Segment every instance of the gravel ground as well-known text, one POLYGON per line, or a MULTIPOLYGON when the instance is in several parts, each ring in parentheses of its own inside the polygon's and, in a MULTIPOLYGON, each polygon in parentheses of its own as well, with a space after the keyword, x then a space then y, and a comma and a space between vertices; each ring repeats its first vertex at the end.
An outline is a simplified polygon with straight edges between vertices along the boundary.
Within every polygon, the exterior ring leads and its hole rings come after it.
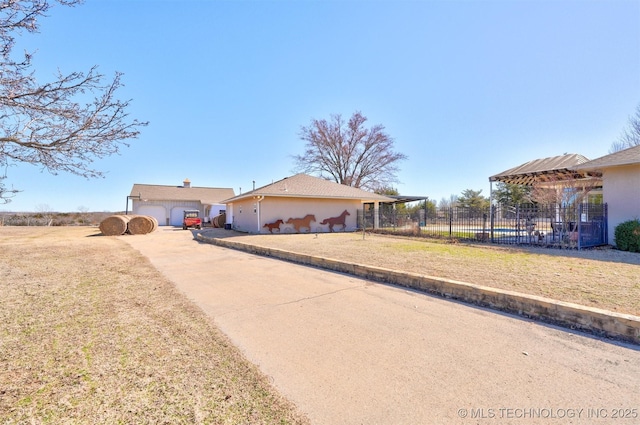
POLYGON ((206 229, 210 236, 233 239, 241 242, 313 255, 444 278, 536 295, 628 314, 640 315, 640 254, 620 251, 609 247, 582 251, 569 250, 454 243, 396 236, 357 233, 258 235, 219 229, 206 229))

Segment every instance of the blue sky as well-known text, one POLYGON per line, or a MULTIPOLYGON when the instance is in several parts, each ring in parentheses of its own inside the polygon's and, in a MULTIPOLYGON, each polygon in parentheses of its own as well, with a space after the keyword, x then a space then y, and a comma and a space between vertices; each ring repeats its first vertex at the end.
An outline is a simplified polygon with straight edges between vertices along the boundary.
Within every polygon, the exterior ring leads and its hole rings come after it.
POLYGON ((605 155, 640 101, 640 2, 636 0, 544 1, 397 1, 374 0, 318 1, 213 1, 89 0, 75 8, 55 6, 41 23, 40 34, 20 36, 18 49, 37 50, 34 62, 38 77, 44 81, 59 68, 62 72, 86 71, 95 64, 109 77, 117 70, 124 73, 120 99, 133 99, 129 115, 150 123, 122 154, 94 162, 95 167, 106 172, 106 178, 89 180, 70 174, 53 175, 27 163, 9 168, 5 185, 22 190, 9 204, 0 205, 0 211, 34 211, 44 208, 59 212, 123 210, 133 183, 178 185, 188 177, 194 186, 229 187, 240 193, 294 174, 293 156, 304 151, 298 130, 312 119, 362 111, 371 125, 382 124, 395 141, 396 150, 409 156, 400 166, 398 190, 403 195, 425 195, 437 201, 471 188, 489 196, 489 176, 533 159, 576 152, 592 159, 605 155))

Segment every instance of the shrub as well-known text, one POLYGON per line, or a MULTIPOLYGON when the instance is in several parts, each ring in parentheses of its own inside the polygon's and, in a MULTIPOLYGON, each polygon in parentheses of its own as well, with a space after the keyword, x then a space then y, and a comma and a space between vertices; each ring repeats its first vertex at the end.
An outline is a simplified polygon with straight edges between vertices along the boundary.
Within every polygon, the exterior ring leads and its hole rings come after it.
POLYGON ((615 243, 619 250, 634 252, 640 252, 640 219, 636 219, 623 222, 616 226, 614 235, 615 237, 615 243))

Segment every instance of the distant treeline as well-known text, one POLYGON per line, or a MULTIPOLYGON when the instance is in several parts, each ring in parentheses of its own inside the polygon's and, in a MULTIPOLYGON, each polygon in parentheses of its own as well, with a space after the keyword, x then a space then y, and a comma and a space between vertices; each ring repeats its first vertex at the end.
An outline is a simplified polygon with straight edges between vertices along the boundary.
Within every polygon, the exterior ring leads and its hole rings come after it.
POLYGON ((67 213, 47 212, 36 212, 32 213, 18 212, 0 212, 0 226, 98 226, 102 220, 111 215, 116 214, 123 214, 123 212, 71 212, 67 213))

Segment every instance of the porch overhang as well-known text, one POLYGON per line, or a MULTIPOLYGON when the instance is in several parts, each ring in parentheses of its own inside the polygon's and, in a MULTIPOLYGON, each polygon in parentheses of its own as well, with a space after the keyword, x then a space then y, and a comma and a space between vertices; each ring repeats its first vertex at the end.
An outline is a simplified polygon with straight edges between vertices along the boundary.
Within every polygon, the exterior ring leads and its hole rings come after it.
POLYGON ((589 182, 591 186, 601 184, 602 174, 599 170, 588 170, 578 169, 579 165, 589 161, 587 158, 581 155, 573 154, 567 154, 560 156, 533 160, 490 177, 489 180, 491 183, 496 182, 519 185, 528 186, 566 182, 573 182, 580 181, 589 182))

